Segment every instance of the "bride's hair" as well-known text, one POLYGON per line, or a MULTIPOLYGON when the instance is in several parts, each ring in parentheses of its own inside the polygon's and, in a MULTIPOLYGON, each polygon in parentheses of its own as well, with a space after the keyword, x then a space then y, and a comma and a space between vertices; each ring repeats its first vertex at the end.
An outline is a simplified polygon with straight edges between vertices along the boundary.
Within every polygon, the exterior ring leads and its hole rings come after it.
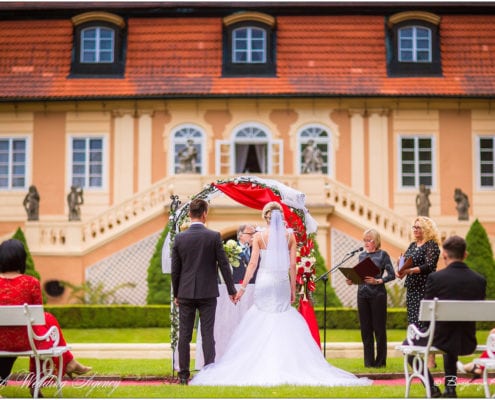
POLYGON ((266 220, 269 223, 271 219, 271 213, 273 210, 277 210, 281 212, 282 216, 283 214, 283 210, 280 204, 274 201, 267 203, 263 208, 262 214, 262 218, 266 220))

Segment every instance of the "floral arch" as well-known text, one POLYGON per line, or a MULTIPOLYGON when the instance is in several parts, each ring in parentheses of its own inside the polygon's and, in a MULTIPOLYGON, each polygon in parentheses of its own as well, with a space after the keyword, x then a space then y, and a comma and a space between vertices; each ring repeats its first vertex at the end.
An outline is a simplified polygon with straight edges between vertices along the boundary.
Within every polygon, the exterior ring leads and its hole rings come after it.
MULTIPOLYGON (((181 205, 177 196, 173 196, 166 236, 162 251, 162 273, 171 273, 171 266, 170 249, 175 236, 188 218, 189 206, 191 200, 198 198, 204 199, 208 202, 221 195, 226 195, 235 201, 247 207, 262 210, 266 202, 275 201, 282 206, 285 219, 295 235, 298 247, 297 268, 297 286, 299 297, 298 309, 307 322, 313 337, 320 347, 320 340, 318 327, 311 300, 315 288, 314 245, 314 238, 317 228, 317 224, 305 206, 305 194, 287 186, 275 180, 264 179, 253 176, 241 176, 226 180, 220 180, 206 185, 202 191, 191 197, 190 201, 181 205)), ((175 350, 177 343, 178 312, 172 300, 171 311, 171 346, 175 350)))

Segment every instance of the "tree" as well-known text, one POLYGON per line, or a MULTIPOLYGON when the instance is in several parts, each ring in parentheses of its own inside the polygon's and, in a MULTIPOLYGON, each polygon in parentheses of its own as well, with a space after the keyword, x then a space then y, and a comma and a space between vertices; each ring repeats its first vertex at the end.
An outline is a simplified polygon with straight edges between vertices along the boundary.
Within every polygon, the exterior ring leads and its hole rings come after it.
POLYGON ((487 282, 486 299, 495 299, 495 262, 491 245, 486 231, 480 222, 476 219, 471 226, 466 236, 467 250, 468 255, 465 261, 468 266, 479 273, 484 276, 487 282))
POLYGON ((23 243, 26 253, 27 257, 26 258, 26 269, 25 274, 28 275, 32 276, 40 280, 40 275, 35 269, 34 261, 30 253, 25 236, 21 228, 18 228, 12 238, 20 241, 23 243))
MULTIPOLYGON (((315 264, 316 268, 316 278, 327 272, 326 264, 324 259, 319 250, 318 244, 314 240, 314 253, 316 260, 315 264)), ((325 290, 324 286, 325 284, 323 279, 316 283, 316 288, 313 294, 314 307, 320 307, 324 306, 324 300, 325 290)), ((342 304, 339 299, 330 283, 330 279, 326 284, 327 286, 326 290, 327 294, 327 307, 342 307, 342 304)))
POLYGON ((168 223, 156 244, 155 251, 151 259, 148 269, 147 284, 148 282, 147 304, 169 304, 171 300, 171 278, 170 274, 164 274, 162 271, 162 264, 161 259, 163 243, 169 231, 169 225, 168 223))
MULTIPOLYGON (((16 239, 23 243, 26 253, 26 269, 25 274, 32 276, 41 281, 41 275, 36 271, 34 261, 29 250, 25 236, 21 228, 18 228, 12 237, 14 239, 16 239)), ((42 295, 43 303, 46 303, 46 296, 45 291, 42 287, 42 295)))

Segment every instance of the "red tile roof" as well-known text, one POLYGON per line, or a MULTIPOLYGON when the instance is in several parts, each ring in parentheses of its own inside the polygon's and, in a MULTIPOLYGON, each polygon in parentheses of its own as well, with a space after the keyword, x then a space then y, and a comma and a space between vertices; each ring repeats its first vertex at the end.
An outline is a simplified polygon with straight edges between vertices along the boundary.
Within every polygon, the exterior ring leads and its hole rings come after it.
POLYGON ((440 32, 443 77, 388 77, 387 72, 385 29, 385 17, 381 15, 321 16, 277 16, 276 77, 262 78, 238 78, 222 76, 222 21, 221 17, 128 18, 127 48, 125 77, 118 79, 70 78, 70 71, 73 35, 71 19, 0 21, 0 101, 76 98, 77 99, 110 97, 225 96, 424 96, 465 96, 482 97, 495 95, 495 15, 441 15, 440 32))

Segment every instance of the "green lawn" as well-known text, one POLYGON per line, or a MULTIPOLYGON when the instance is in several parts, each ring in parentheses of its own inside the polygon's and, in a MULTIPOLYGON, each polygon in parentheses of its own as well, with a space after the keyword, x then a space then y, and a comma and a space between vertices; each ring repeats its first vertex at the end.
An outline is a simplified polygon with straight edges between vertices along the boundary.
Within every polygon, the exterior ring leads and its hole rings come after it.
MULTIPOLYGON (((62 329, 67 342, 69 343, 166 343, 170 342, 170 329, 166 328, 127 329, 62 329)), ((361 342, 360 330, 331 329, 327 329, 326 334, 326 342, 361 342)), ((404 340, 406 334, 405 330, 387 330, 387 336, 389 342, 400 342, 404 340)), ((487 330, 481 330, 477 332, 478 341, 480 344, 485 342, 489 331, 487 330)), ((323 342, 323 330, 320 330, 320 338, 323 342)))
MULTIPOLYGON (((404 398, 404 386, 376 384, 369 387, 357 387, 343 388, 279 386, 275 387, 200 387, 169 385, 164 382, 172 376, 171 359, 79 359, 82 363, 92 366, 94 375, 89 374, 84 382, 65 386, 63 392, 63 398, 404 398), (143 378, 148 377, 163 379, 163 383, 153 384, 132 385, 121 377, 143 378), (95 377, 105 376, 108 380, 102 381, 95 377)), ((97 329, 77 330, 65 329, 64 333, 69 343, 161 343, 169 341, 169 330, 160 328, 152 329, 97 329)), ((333 365, 353 373, 372 378, 376 374, 403 373, 403 358, 388 358, 386 368, 374 369, 364 368, 362 358, 338 358, 327 360, 333 365)), ((327 330, 327 342, 360 341, 360 334, 358 330, 327 330)), ((471 384, 460 384, 457 391, 459 398, 484 398, 484 394, 480 379, 471 384)), ((6 387, 0 387, 0 396, 14 398, 29 397, 28 389, 22 385, 10 385, 6 387)), ((28 359, 19 357, 14 366, 14 373, 25 372, 28 368, 28 359)), ((403 330, 388 330, 388 341, 402 341, 405 333, 403 330)), ((413 384, 411 394, 412 398, 422 398, 425 394, 420 382, 413 384)), ((55 393, 54 388, 45 388, 42 393, 47 397, 53 397, 55 393)), ((437 357, 437 367, 434 372, 443 372, 442 357, 437 357)), ((485 341, 488 331, 479 331, 478 337, 480 344, 485 341)), ((472 357, 461 357, 461 361, 468 361, 472 357)), ((320 332, 322 340, 324 334, 320 332)))

